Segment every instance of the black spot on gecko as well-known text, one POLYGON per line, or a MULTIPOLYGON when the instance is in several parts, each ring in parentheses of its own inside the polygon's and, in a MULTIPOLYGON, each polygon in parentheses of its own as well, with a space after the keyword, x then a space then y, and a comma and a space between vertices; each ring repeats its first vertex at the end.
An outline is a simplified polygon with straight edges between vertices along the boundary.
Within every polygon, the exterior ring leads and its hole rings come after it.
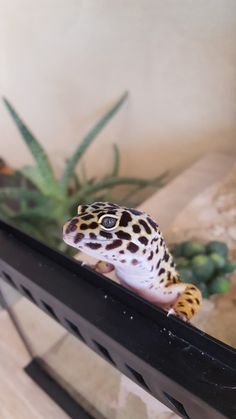
POLYGON ((160 240, 160 245, 162 246, 164 241, 162 237, 160 240))
POLYGON ((83 223, 80 225, 80 229, 82 230, 85 230, 89 228, 88 224, 83 223))
POLYGON ((93 222, 89 224, 89 228, 94 229, 96 229, 98 226, 99 225, 95 222, 93 222))
POLYGON ((130 210, 129 208, 129 212, 130 212, 135 215, 140 215, 144 214, 140 211, 136 209, 131 208, 130 210))
POLYGON ((81 216, 81 219, 87 221, 85 220, 89 220, 95 217, 91 214, 88 214, 86 215, 81 216))
POLYGON ((96 234, 92 233, 89 233, 90 238, 94 240, 97 238, 96 234))
POLYGON ((159 247, 157 245, 156 250, 156 255, 159 251, 159 247))
POLYGON ((107 205, 115 208, 119 208, 119 206, 117 204, 109 202, 107 202, 107 205))
POLYGON ((152 259, 154 254, 152 250, 148 258, 146 259, 151 260, 152 259))
POLYGON ((178 312, 186 316, 187 318, 187 313, 184 311, 181 310, 178 312))
POLYGON ((156 232, 158 227, 157 224, 149 217, 147 217, 147 220, 151 226, 156 232))
POLYGON ((120 250, 119 252, 120 254, 124 254, 124 250, 120 250))
POLYGON ((193 304, 193 300, 190 298, 188 298, 185 300, 191 304, 193 304))
POLYGON ((147 234, 151 234, 151 230, 149 226, 148 225, 144 220, 140 219, 139 222, 144 228, 147 234))
POLYGON ((148 239, 144 236, 142 236, 138 238, 139 242, 145 245, 149 244, 148 243, 148 239))
POLYGON ((137 259, 133 259, 132 262, 132 263, 134 266, 140 263, 139 262, 137 259))
POLYGON ((72 220, 68 225, 65 231, 66 234, 68 234, 77 230, 77 221, 72 220))
POLYGON ((115 233, 118 238, 121 239, 127 240, 131 240, 131 235, 128 233, 121 230, 119 230, 119 231, 115 233))
POLYGON ((157 264, 156 267, 156 269, 158 269, 161 263, 161 259, 160 259, 157 264))
POLYGON ((84 237, 84 234, 82 233, 77 233, 74 239, 74 243, 76 244, 81 241, 84 237))
POLYGON ((105 231, 101 231, 100 234, 101 236, 107 238, 108 239, 112 239, 113 237, 114 236, 110 233, 105 231))
POLYGON ((141 230, 139 225, 135 224, 131 227, 133 228, 133 232, 136 233, 140 233, 141 230))
POLYGON ((122 226, 126 227, 131 220, 132 222, 132 218, 130 214, 128 213, 130 212, 124 211, 122 214, 119 224, 121 226, 122 226))
POLYGON ((112 208, 106 208, 107 212, 108 210, 107 214, 108 216, 111 215, 116 215, 117 212, 118 211, 112 208))
POLYGON ((131 242, 130 242, 127 247, 127 251, 128 250, 132 253, 136 253, 139 249, 139 245, 138 247, 135 243, 131 242))
POLYGON ((80 211, 82 212, 80 213, 84 213, 88 207, 88 205, 81 205, 80 211))
POLYGON ((107 215, 107 213, 103 211, 100 210, 97 214, 98 218, 103 217, 101 216, 107 215))
POLYGON ((111 250, 118 247, 122 245, 122 240, 118 239, 116 240, 115 240, 111 243, 106 245, 106 250, 111 250))
POLYGON ((163 260, 164 259, 167 263, 170 257, 170 255, 166 252, 168 251, 165 251, 164 256, 163 260))
POLYGON ((95 250, 100 248, 102 245, 98 243, 87 243, 86 246, 90 248, 95 250))
POLYGON ((160 275, 164 273, 165 273, 165 269, 163 268, 161 268, 158 273, 158 275, 160 275))

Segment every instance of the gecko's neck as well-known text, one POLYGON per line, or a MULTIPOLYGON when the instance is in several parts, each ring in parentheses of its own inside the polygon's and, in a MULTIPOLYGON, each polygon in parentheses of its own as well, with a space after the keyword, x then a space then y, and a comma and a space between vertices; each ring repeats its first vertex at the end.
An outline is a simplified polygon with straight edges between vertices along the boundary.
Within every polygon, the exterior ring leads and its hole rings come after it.
POLYGON ((159 250, 158 254, 153 254, 153 251, 151 249, 145 258, 142 258, 141 263, 134 266, 130 264, 124 265, 120 264, 116 265, 116 273, 119 279, 131 286, 135 285, 136 286, 144 287, 153 284, 163 286, 174 278, 179 277, 174 264, 173 258, 168 249, 164 244, 159 250))

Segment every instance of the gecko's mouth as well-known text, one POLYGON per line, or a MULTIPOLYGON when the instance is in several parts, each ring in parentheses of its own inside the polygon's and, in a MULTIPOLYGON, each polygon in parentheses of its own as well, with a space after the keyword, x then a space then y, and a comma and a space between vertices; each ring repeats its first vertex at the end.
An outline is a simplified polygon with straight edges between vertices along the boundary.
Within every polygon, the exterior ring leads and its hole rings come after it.
MULTIPOLYGON (((110 243, 115 240, 113 239, 115 238, 109 239, 97 239, 88 237, 84 237, 78 242, 82 244, 83 242, 102 243, 110 243)), ((72 241, 75 239, 76 235, 64 234, 63 235, 63 240, 66 241, 68 239, 72 241)))

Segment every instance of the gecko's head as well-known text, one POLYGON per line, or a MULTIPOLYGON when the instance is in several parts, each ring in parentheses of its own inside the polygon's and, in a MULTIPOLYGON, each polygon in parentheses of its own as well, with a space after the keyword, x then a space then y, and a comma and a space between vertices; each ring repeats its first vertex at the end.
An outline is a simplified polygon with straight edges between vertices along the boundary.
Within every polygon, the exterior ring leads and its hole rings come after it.
POLYGON ((67 221, 63 228, 63 239, 67 244, 95 257, 106 261, 124 263, 132 261, 133 264, 137 263, 141 256, 145 255, 149 246, 156 240, 157 242, 159 235, 159 230, 157 224, 146 214, 135 209, 130 209, 111 203, 95 202, 94 204, 88 205, 80 205, 78 208, 78 215, 67 221))

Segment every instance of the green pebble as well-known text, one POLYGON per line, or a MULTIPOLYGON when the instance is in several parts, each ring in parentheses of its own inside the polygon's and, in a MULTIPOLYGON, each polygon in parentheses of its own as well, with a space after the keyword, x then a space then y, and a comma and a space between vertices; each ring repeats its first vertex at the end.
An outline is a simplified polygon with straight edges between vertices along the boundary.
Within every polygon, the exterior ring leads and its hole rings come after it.
POLYGON ((225 258, 227 257, 228 252, 228 248, 226 244, 226 243, 219 241, 210 241, 207 245, 206 247, 207 253, 217 253, 221 255, 225 258))
POLYGON ((177 266, 177 268, 179 268, 186 267, 189 263, 189 262, 186 258, 182 257, 178 257, 180 258, 175 258, 175 262, 177 266))
POLYGON ((203 282, 199 282, 198 284, 198 288, 199 288, 202 294, 203 299, 204 298, 208 298, 209 294, 207 285, 203 282))
POLYGON ((174 244, 172 248, 172 249, 171 253, 172 251, 173 256, 177 258, 183 256, 182 249, 183 251, 183 247, 185 243, 186 242, 182 242, 180 243, 174 244))
POLYGON ((226 262, 222 270, 225 273, 231 273, 235 271, 236 267, 236 262, 234 262, 226 261, 226 262))
POLYGON ((178 269, 178 272, 180 276, 181 281, 183 282, 196 284, 197 282, 197 280, 194 275, 192 271, 192 270, 183 267, 183 268, 178 269))
POLYGON ((204 245, 198 241, 194 240, 193 241, 185 242, 185 244, 183 246, 183 251, 182 249, 183 255, 183 256, 187 258, 191 258, 195 256, 195 255, 204 254, 206 253, 206 249, 204 245))
POLYGON ((212 260, 214 264, 216 269, 221 269, 225 266, 226 262, 225 258, 220 254, 218 253, 211 253, 209 256, 211 260, 212 260))
POLYGON ((215 270, 215 266, 213 262, 208 256, 204 255, 198 255, 193 257, 191 261, 191 265, 190 265, 194 275, 200 281, 205 281, 209 280, 212 276, 215 270))
POLYGON ((230 282, 229 279, 224 276, 218 276, 211 281, 208 287, 209 293, 214 294, 220 293, 221 294, 225 293, 229 290, 230 286, 230 282))

